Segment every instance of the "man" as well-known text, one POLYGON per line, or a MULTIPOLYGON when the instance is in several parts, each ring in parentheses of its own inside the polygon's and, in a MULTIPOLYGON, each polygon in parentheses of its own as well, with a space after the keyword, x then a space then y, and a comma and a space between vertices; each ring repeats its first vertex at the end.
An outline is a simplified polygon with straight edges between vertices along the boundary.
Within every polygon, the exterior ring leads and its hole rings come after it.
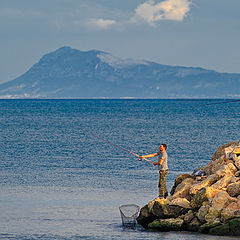
POLYGON ((159 182, 158 186, 159 190, 159 197, 162 198, 166 198, 168 195, 166 183, 166 177, 168 173, 168 167, 167 162, 168 156, 166 151, 167 147, 167 145, 165 144, 161 144, 159 148, 159 152, 147 155, 141 156, 140 155, 140 159, 145 158, 149 158, 153 157, 158 156, 158 162, 153 162, 153 165, 158 166, 160 176, 159 177, 159 182))

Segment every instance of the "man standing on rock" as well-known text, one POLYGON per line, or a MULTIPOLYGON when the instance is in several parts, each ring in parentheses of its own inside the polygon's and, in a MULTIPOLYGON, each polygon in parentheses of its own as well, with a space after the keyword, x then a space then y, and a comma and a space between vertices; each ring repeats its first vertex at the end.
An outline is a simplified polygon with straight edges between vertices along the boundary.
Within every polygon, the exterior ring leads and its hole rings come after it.
POLYGON ((159 173, 160 174, 159 178, 159 182, 158 186, 159 190, 159 198, 166 198, 168 195, 166 183, 166 177, 168 173, 168 167, 167 162, 168 156, 166 151, 167 147, 167 145, 165 144, 161 144, 159 148, 159 152, 147 155, 141 156, 140 155, 140 159, 145 158, 149 158, 153 157, 158 156, 158 162, 153 162, 153 165, 158 165, 159 173))

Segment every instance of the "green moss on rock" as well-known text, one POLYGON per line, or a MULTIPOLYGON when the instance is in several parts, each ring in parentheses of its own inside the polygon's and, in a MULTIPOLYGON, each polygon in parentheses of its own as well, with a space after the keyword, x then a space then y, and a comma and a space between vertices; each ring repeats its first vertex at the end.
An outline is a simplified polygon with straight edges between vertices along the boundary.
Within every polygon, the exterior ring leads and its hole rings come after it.
POLYGON ((212 228, 209 230, 209 234, 221 236, 226 236, 230 235, 230 231, 229 224, 223 224, 212 228))
POLYGON ((230 220, 228 224, 229 224, 229 227, 231 235, 238 236, 240 236, 240 218, 238 218, 230 220))
POLYGON ((159 219, 155 220, 151 223, 148 226, 149 229, 155 229, 161 231, 169 231, 173 230, 174 231, 181 230, 183 225, 183 220, 179 218, 171 218, 169 219, 159 219))
POLYGON ((206 188, 203 188, 199 190, 194 196, 191 201, 191 206, 194 208, 199 208, 201 207, 203 202, 208 200, 207 196, 206 195, 206 188))
POLYGON ((198 232, 203 233, 208 233, 210 229, 220 225, 222 224, 219 222, 215 223, 206 223, 200 226, 198 230, 198 232))

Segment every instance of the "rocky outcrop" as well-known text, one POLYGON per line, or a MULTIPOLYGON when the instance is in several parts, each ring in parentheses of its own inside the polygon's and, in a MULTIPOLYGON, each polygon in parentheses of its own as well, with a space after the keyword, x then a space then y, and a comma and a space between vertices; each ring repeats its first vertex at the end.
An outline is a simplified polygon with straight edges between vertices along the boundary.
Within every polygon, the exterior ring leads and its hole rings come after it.
POLYGON ((144 228, 149 230, 166 231, 177 230, 192 231, 216 235, 240 236, 240 143, 232 142, 219 147, 212 157, 212 161, 207 166, 203 167, 196 171, 192 175, 186 174, 181 174, 177 176, 173 187, 170 193, 171 195, 165 199, 163 198, 157 198, 151 201, 141 209, 140 214, 137 220, 144 228))

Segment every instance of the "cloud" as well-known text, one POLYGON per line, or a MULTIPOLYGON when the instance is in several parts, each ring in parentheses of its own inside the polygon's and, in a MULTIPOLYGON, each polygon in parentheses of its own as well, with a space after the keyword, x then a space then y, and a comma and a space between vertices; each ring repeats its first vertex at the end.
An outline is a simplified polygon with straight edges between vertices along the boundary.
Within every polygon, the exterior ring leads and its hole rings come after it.
POLYGON ((88 24, 92 27, 97 29, 101 29, 105 30, 108 29, 114 25, 115 25, 118 23, 114 20, 99 18, 92 18, 94 19, 90 19, 88 22, 88 24))
POLYGON ((60 5, 55 8, 48 7, 48 9, 42 8, 37 10, 34 8, 4 8, 0 9, 0 18, 13 18, 18 20, 12 22, 19 28, 17 29, 28 29, 27 24, 32 26, 38 24, 45 29, 50 28, 59 32, 62 31, 70 31, 77 32, 83 29, 85 30, 108 31, 106 30, 122 31, 130 26, 131 27, 145 22, 152 26, 153 26, 158 22, 162 20, 167 20, 182 21, 187 14, 189 13, 191 4, 190 0, 144 0, 145 2, 137 6, 132 10, 125 10, 127 9, 109 7, 88 1, 84 2, 79 1, 77 5, 66 10, 60 5))
POLYGON ((131 20, 131 22, 136 23, 140 22, 138 21, 143 21, 149 23, 150 25, 154 25, 157 21, 165 20, 182 21, 187 14, 190 10, 190 6, 192 3, 188 0, 166 0, 156 3, 155 4, 155 0, 148 0, 148 1, 144 3, 139 5, 135 10, 135 14, 131 20))

